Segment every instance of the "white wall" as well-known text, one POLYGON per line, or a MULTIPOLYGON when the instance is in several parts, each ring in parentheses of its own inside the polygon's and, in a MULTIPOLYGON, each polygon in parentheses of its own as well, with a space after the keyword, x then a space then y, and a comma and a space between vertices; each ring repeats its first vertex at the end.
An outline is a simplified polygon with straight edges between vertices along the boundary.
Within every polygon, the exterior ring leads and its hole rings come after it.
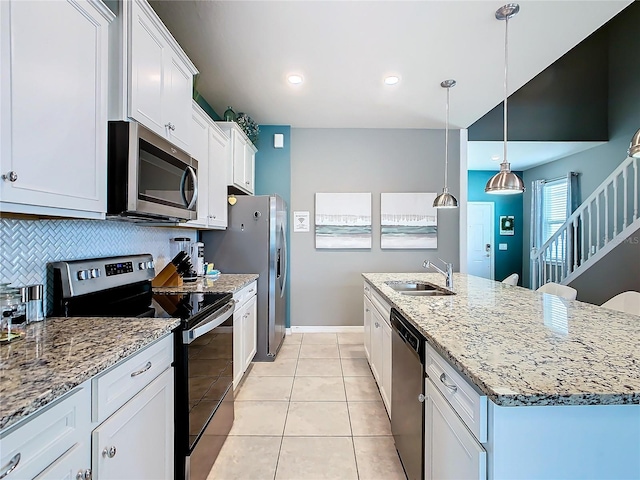
MULTIPOLYGON (((455 263, 455 270, 459 269, 459 210, 440 211, 438 215, 438 250, 380 250, 380 192, 441 192, 444 180, 444 130, 338 129, 292 129, 291 136, 291 200, 290 211, 310 211, 311 231, 307 233, 291 233, 291 326, 336 326, 363 325, 361 272, 402 272, 421 271, 423 260, 440 258, 455 263), (313 226, 315 196, 316 192, 372 192, 373 241, 371 250, 316 250, 313 226)), ((459 197, 459 133, 455 131, 450 134, 449 188, 452 193, 459 197)))

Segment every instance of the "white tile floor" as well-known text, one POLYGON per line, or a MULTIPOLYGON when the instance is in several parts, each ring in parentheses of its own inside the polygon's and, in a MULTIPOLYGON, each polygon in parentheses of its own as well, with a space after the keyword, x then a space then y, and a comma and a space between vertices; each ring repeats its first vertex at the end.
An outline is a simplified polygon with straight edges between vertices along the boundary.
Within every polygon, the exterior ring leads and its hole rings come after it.
POLYGON ((272 363, 255 363, 236 395, 234 425, 207 480, 298 480, 315 479, 406 480, 395 448, 386 411, 365 357, 362 334, 317 334, 295 334, 287 336, 276 360, 272 363))

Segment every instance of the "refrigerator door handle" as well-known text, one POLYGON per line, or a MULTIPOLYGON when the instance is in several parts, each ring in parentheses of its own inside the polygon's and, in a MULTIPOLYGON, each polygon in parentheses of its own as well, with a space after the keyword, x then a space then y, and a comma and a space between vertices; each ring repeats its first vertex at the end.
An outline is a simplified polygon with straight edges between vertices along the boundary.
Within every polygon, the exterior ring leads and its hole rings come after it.
POLYGON ((287 254, 288 252, 286 234, 284 226, 281 223, 281 232, 283 243, 284 250, 284 254, 281 261, 283 262, 284 267, 284 271, 280 295, 281 298, 284 297, 285 288, 287 279, 287 254))

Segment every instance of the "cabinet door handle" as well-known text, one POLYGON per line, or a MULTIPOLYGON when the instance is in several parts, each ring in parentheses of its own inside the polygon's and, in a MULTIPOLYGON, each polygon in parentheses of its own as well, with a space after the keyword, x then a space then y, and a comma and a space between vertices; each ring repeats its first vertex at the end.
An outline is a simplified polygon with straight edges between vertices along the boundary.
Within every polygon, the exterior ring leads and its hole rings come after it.
POLYGON ((102 452, 102 456, 105 458, 114 458, 117 452, 115 445, 110 447, 105 447, 102 452))
POLYGON ((175 125, 174 125, 170 122, 166 124, 165 127, 172 131, 175 131, 175 125))
POLYGON ((426 398, 424 394, 421 393, 420 395, 419 393, 418 400, 420 403, 424 403, 425 399, 426 398))
POLYGON ((92 480, 92 473, 91 469, 87 469, 83 471, 81 470, 79 471, 76 476, 76 480, 92 480))
POLYGON ((4 478, 12 472, 17 467, 19 463, 21 458, 21 455, 22 454, 18 453, 12 457, 8 464, 7 464, 1 468, 0 473, 0 479, 4 478))
POLYGON ((145 366, 141 369, 137 371, 131 373, 131 377, 134 377, 139 375, 147 371, 151 368, 152 364, 152 362, 150 361, 148 361, 145 366))
POLYGON ((366 308, 366 310, 365 308, 366 312, 370 312, 370 309, 366 308))
POLYGON ((375 327, 377 328, 381 327, 380 326, 378 322, 375 322, 375 327))
POLYGON ((4 180, 10 180, 8 181, 13 182, 17 181, 18 177, 17 173, 14 171, 10 171, 6 174, 3 174, 1 178, 4 180))
POLYGON ((445 386, 445 387, 449 389, 454 393, 457 391, 458 387, 454 384, 450 384, 446 382, 446 375, 447 374, 443 373, 439 376, 440 380, 445 386))

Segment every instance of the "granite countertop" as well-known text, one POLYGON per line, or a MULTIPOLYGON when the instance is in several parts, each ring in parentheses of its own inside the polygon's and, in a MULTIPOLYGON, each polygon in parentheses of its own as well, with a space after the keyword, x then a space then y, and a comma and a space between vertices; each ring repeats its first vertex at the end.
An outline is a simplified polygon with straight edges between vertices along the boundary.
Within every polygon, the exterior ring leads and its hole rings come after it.
POLYGON ((195 282, 185 283, 179 287, 154 287, 154 293, 215 293, 226 292, 233 293, 238 291, 258 278, 259 274, 221 274, 216 280, 208 277, 199 277, 195 282))
POLYGON ((464 274, 454 273, 454 295, 434 297, 417 297, 400 294, 389 287, 386 281, 426 281, 444 288, 446 279, 438 273, 364 273, 363 277, 384 297, 421 331, 432 346, 495 403, 502 406, 640 404, 640 317, 585 303, 573 301, 464 274))
POLYGON ((180 323, 180 319, 150 318, 96 318, 75 317, 71 318, 48 318, 44 321, 28 325, 25 338, 0 347, 0 430, 7 427, 59 397, 75 387, 157 339, 171 332, 180 323))

